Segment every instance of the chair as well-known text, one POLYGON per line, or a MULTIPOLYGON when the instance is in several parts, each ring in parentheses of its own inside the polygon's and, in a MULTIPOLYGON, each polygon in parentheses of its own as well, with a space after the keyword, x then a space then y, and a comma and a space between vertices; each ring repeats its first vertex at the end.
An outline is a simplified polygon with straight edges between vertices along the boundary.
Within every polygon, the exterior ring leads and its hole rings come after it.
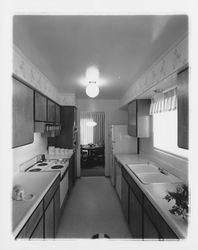
POLYGON ((99 147, 101 148, 97 148, 92 151, 92 155, 93 163, 94 166, 98 165, 99 166, 103 166, 104 168, 104 147, 99 147))
POLYGON ((85 148, 84 150, 82 145, 80 145, 81 149, 80 148, 81 156, 81 164, 82 168, 86 168, 89 167, 90 164, 89 161, 90 163, 89 158, 90 158, 88 154, 88 152, 85 148))

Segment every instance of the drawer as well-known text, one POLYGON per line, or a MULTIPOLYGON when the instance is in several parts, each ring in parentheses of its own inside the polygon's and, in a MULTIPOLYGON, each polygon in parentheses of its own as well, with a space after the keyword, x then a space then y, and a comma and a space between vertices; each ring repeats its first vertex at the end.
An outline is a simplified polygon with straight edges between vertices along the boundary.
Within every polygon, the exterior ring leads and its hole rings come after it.
POLYGON ((145 197, 144 198, 144 209, 147 214, 152 222, 159 232, 161 237, 164 239, 177 239, 177 237, 170 227, 168 225, 164 220, 160 214, 158 212, 153 206, 149 200, 145 197))
POLYGON ((56 191, 59 185, 60 181, 60 175, 59 175, 54 182, 47 193, 44 198, 44 209, 46 209, 52 198, 53 198, 54 194, 56 191))
POLYGON ((17 237, 18 238, 30 238, 30 237, 37 225, 39 221, 43 214, 43 202, 40 202, 40 203, 31 216, 21 231, 17 237))

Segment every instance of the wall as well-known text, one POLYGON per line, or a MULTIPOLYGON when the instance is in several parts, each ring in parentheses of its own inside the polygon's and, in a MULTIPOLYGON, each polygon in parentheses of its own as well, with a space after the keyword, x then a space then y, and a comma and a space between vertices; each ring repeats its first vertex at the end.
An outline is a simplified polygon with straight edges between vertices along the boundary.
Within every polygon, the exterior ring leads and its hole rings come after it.
MULTIPOLYGON (((127 124, 127 119, 128 121, 127 115, 127 111, 121 110, 119 108, 119 100, 111 100, 91 99, 78 99, 77 101, 78 115, 78 129, 80 132, 79 125, 80 124, 79 117, 80 111, 88 111, 92 112, 97 111, 101 111, 105 112, 105 175, 108 176, 109 174, 109 146, 110 148, 109 141, 109 129, 110 125, 115 124, 127 124)), ((77 173, 79 177, 80 175, 80 151, 78 147, 77 173)))
POLYGON ((74 94, 72 93, 59 93, 58 91, 42 72, 40 72, 38 68, 15 46, 13 48, 13 73, 14 73, 25 81, 33 87, 41 92, 53 100, 61 105, 68 105, 75 106, 76 104, 76 99, 74 94))
MULTIPOLYGON (((178 157, 164 152, 158 150, 153 147, 153 131, 151 134, 151 137, 149 138, 140 139, 140 153, 144 155, 150 160, 152 160, 157 163, 158 163, 163 167, 172 173, 176 175, 186 182, 187 184, 188 180, 188 160, 183 158, 178 157)), ((151 123, 152 125, 152 120, 151 123)))
POLYGON ((176 72, 181 68, 188 63, 188 36, 185 35, 179 42, 175 44, 154 63, 136 82, 132 83, 131 87, 130 87, 120 101, 120 107, 124 106, 131 101, 150 89, 151 87, 156 86, 163 81, 169 76, 175 72, 176 72))
MULTIPOLYGON (((74 106, 76 105, 76 99, 74 93, 59 93, 53 85, 42 72, 40 72, 38 68, 33 64, 31 62, 15 45, 13 48, 13 73, 15 74, 28 83, 29 85, 43 93, 45 95, 61 105, 74 106)), ((34 157, 39 154, 45 153, 47 146, 47 137, 37 133, 34 133, 34 142, 31 144, 13 149, 13 166, 14 172, 18 171, 18 165, 34 157)))
MULTIPOLYGON (((184 37, 179 41, 175 44, 154 63, 136 82, 132 84, 120 101, 120 107, 124 107, 128 103, 137 98, 144 93, 148 92, 152 88, 164 83, 165 87, 167 85, 167 81, 171 81, 172 78, 174 78, 174 74, 188 63, 188 36, 184 34, 184 37)), ((170 154, 166 154, 156 150, 153 146, 153 135, 148 139, 140 139, 140 152, 152 160, 162 164, 162 166, 171 172, 174 173, 186 181, 188 181, 188 161, 174 156, 170 154)))
POLYGON ((46 152, 47 148, 47 136, 39 133, 34 133, 34 143, 19 147, 13 149, 13 168, 14 172, 18 172, 19 170, 19 165, 23 163, 40 154, 42 154, 46 152))

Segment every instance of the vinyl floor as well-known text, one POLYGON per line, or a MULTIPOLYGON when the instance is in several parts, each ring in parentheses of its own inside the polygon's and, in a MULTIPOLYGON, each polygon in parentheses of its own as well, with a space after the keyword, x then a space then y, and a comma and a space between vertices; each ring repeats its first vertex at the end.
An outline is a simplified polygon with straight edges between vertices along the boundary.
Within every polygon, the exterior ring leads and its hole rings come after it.
POLYGON ((96 167, 86 168, 81 168, 81 176, 104 176, 105 174, 105 168, 102 166, 94 166, 96 167))
POLYGON ((125 221, 124 217, 118 197, 113 187, 110 182, 110 179, 105 177, 100 176, 98 177, 82 177, 78 179, 66 204, 60 221, 60 225, 57 234, 56 238, 83 238, 90 239, 95 234, 99 233, 103 233, 107 234, 110 238, 115 239, 131 238, 131 234, 128 227, 127 223, 125 221))

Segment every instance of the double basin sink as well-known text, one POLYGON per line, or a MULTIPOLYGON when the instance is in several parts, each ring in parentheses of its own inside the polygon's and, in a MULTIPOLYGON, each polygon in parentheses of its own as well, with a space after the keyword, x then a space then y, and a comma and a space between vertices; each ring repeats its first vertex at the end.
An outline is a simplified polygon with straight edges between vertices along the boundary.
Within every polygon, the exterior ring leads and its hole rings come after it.
POLYGON ((165 170, 157 167, 151 163, 147 162, 149 163, 141 163, 131 164, 127 164, 128 167, 136 176, 143 184, 166 183, 181 183, 182 181, 182 180, 173 175, 169 173, 165 170))

